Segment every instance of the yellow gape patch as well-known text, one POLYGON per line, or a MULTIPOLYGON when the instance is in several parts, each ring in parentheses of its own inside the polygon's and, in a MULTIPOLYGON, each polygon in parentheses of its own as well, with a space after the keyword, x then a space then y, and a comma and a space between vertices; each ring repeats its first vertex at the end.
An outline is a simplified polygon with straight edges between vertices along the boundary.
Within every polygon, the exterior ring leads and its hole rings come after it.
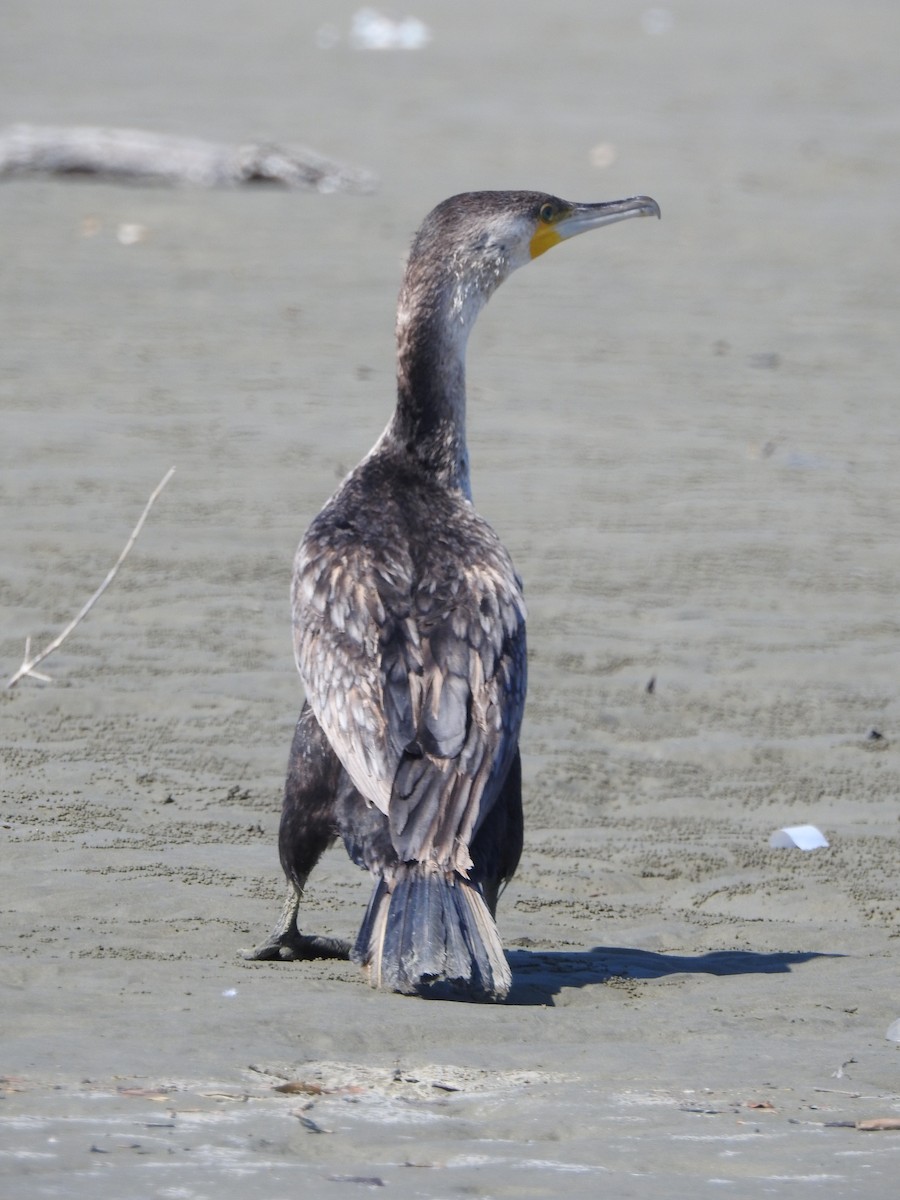
POLYGON ((529 246, 532 260, 563 240, 555 226, 540 219, 536 230, 531 239, 529 246))

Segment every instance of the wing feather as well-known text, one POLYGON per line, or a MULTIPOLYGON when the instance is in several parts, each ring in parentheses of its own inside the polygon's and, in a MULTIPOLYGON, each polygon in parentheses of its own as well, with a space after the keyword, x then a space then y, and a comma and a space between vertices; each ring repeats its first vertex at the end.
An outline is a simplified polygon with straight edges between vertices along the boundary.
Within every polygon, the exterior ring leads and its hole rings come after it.
POLYGON ((455 546, 404 547, 402 537, 374 547, 335 526, 326 507, 301 544, 295 564, 293 599, 296 659, 313 712, 357 790, 389 818, 392 840, 402 861, 431 861, 466 873, 471 864, 467 846, 501 788, 517 746, 526 688, 525 610, 519 578, 494 532, 467 506, 463 530, 446 524, 447 534, 465 546, 466 560, 455 546))

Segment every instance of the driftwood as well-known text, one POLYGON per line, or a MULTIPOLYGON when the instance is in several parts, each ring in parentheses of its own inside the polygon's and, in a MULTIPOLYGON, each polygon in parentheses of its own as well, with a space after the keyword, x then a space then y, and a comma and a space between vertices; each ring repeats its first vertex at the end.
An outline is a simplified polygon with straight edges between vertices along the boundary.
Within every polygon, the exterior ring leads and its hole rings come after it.
POLYGON ((377 181, 369 171, 335 162, 303 147, 282 147, 263 143, 235 146, 132 129, 36 126, 20 124, 0 129, 0 179, 22 174, 88 175, 120 182, 155 183, 173 186, 226 187, 257 183, 273 183, 296 189, 317 190, 321 192, 371 192, 377 181))
POLYGON ((58 648, 88 613, 115 577, 122 563, 134 544, 154 503, 175 472, 172 466, 151 494, 138 521, 121 553, 101 584, 78 613, 59 635, 39 653, 31 658, 31 637, 26 638, 25 652, 22 664, 7 682, 5 686, 7 690, 13 687, 23 677, 28 676, 50 683, 49 677, 33 669, 58 648))

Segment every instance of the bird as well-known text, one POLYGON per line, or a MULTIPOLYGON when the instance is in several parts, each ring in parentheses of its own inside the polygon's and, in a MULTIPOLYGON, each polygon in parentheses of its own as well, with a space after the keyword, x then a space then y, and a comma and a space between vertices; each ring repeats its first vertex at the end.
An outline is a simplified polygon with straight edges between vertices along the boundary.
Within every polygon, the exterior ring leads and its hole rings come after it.
POLYGON ((296 553, 291 592, 295 658, 306 696, 292 739, 279 833, 279 853, 289 890, 280 918, 267 941, 244 956, 251 959, 348 958, 362 966, 372 987, 435 998, 500 1002, 510 993, 511 974, 495 920, 499 894, 516 870, 524 843, 519 738, 526 697, 526 610, 521 579, 499 537, 473 506, 466 434, 466 344, 473 325, 487 300, 512 272, 574 235, 634 217, 660 217, 659 204, 647 195, 596 203, 572 203, 540 191, 474 191, 451 196, 429 212, 413 240, 397 304, 397 406, 379 439, 312 521, 296 553), (355 943, 305 932, 297 921, 307 877, 325 850, 340 838, 353 862, 371 873, 374 887, 355 943))

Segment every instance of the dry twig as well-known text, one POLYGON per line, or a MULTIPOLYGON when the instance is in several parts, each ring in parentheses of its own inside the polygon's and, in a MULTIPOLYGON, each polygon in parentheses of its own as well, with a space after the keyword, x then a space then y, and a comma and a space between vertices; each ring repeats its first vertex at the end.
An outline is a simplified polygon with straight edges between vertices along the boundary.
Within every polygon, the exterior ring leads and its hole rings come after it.
POLYGON ((88 613, 112 581, 135 542, 154 503, 175 472, 172 466, 154 490, 147 502, 141 516, 116 562, 98 588, 75 617, 55 639, 42 651, 31 658, 31 638, 26 638, 25 654, 22 664, 7 682, 5 686, 7 690, 11 688, 24 676, 30 676, 49 683, 49 677, 33 670, 34 668, 56 650, 88 613))

